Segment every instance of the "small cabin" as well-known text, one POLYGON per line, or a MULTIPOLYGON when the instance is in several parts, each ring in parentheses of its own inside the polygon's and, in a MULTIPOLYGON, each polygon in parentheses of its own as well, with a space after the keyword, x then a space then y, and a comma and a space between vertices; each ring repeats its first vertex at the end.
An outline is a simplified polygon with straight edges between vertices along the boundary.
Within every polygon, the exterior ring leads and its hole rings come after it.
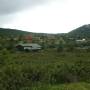
POLYGON ((37 51, 42 49, 42 48, 39 44, 31 43, 25 43, 21 44, 17 44, 16 47, 18 50, 23 51, 37 51))
POLYGON ((76 43, 85 43, 86 41, 86 39, 82 39, 80 40, 76 40, 76 43))

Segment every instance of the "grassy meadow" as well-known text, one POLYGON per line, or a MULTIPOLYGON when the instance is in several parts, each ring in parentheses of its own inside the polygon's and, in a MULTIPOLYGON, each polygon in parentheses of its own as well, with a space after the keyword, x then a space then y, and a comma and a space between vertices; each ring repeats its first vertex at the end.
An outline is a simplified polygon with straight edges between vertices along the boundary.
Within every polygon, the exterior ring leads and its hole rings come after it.
POLYGON ((58 52, 54 49, 46 49, 48 50, 44 50, 37 52, 22 52, 14 51, 16 52, 11 52, 7 50, 4 50, 0 51, 0 90, 90 90, 90 52, 84 51, 76 51, 68 52, 64 51, 62 52, 58 52))

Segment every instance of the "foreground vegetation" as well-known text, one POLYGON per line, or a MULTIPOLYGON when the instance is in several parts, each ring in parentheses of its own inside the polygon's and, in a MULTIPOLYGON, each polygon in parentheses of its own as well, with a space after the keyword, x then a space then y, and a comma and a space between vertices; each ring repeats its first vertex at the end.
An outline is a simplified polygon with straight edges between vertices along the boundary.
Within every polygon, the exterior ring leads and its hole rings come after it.
POLYGON ((72 31, 66 34, 46 34, 34 33, 17 30, 0 28, 0 90, 89 90, 90 88, 90 34, 90 25, 85 25, 72 31), (37 43, 41 45, 44 50, 37 52, 28 52, 22 51, 20 52, 15 49, 17 48, 15 48, 18 43, 37 43), (82 40, 79 42, 77 42, 77 40, 82 40))
POLYGON ((65 52, 58 52, 55 50, 54 49, 50 50, 43 50, 39 52, 31 52, 25 53, 27 52, 21 52, 15 51, 11 52, 5 49, 0 51, 0 90, 89 90, 90 86, 90 52, 85 51, 65 52))
MULTIPOLYGON (((48 85, 48 86, 38 86, 38 87, 34 87, 34 88, 32 88, 32 90, 90 90, 90 84, 89 83, 72 83, 72 84, 61 84, 61 85, 54 85, 53 87, 52 85, 48 85)), ((30 90, 30 89, 26 89, 26 90, 30 90)), ((25 90, 25 89, 24 89, 25 90)))

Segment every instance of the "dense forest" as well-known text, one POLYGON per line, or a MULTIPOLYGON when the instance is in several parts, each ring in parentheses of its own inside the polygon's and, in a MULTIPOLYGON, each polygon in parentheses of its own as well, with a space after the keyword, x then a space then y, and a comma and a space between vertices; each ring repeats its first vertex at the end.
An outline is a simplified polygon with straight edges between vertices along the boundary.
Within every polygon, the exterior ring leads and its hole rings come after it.
POLYGON ((68 34, 69 37, 81 39, 84 38, 90 38, 90 24, 86 25, 84 25, 74 30, 73 30, 70 32, 68 34))

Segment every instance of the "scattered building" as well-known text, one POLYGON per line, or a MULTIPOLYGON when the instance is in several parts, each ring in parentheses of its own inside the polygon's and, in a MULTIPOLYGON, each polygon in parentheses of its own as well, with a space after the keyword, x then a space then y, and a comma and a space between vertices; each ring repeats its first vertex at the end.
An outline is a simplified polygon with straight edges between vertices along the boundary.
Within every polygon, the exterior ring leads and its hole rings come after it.
POLYGON ((24 44, 20 43, 22 44, 17 44, 16 47, 18 50, 23 51, 37 51, 42 49, 42 48, 39 44, 31 43, 22 43, 24 44))
POLYGON ((81 43, 86 42, 86 39, 82 39, 80 40, 76 40, 77 43, 81 43))

